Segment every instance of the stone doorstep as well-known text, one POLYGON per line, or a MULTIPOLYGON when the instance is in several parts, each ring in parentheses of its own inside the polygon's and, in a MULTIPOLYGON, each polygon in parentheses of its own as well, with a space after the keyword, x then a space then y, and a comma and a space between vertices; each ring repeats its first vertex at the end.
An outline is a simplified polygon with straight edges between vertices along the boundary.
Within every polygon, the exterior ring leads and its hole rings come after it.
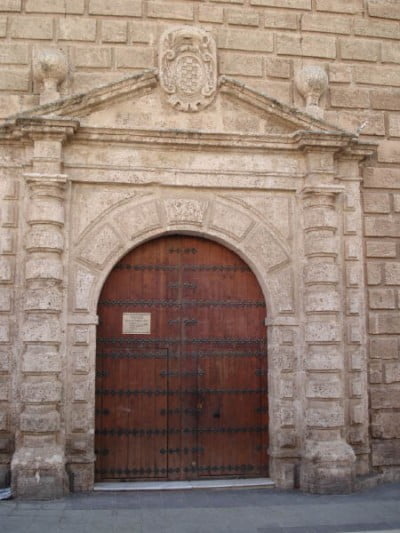
POLYGON ((94 487, 94 491, 145 491, 168 490, 190 490, 210 488, 212 489, 227 488, 275 488, 275 483, 269 478, 255 478, 253 479, 231 479, 183 481, 141 482, 105 482, 95 483, 94 487))

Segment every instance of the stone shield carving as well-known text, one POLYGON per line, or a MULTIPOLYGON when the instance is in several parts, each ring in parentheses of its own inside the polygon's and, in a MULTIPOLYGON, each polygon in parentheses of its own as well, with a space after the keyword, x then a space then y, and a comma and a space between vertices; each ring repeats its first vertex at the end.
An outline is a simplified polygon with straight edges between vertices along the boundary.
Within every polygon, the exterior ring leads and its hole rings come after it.
POLYGON ((168 96, 168 101, 172 106, 181 111, 192 112, 200 111, 209 105, 215 96, 217 85, 217 73, 216 44, 210 34, 198 28, 184 26, 167 31, 161 36, 159 56, 159 69, 161 86, 168 96))

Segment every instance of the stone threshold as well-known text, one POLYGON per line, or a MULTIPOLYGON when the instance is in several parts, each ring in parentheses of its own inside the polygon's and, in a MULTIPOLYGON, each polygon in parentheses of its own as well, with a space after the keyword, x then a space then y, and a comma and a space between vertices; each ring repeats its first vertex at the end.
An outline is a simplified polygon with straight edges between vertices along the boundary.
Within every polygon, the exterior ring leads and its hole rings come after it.
POLYGON ((145 491, 168 490, 184 490, 207 489, 249 488, 275 488, 275 483, 269 478, 254 478, 252 479, 229 479, 207 480, 179 481, 123 482, 103 482, 95 483, 94 487, 94 491, 145 491))

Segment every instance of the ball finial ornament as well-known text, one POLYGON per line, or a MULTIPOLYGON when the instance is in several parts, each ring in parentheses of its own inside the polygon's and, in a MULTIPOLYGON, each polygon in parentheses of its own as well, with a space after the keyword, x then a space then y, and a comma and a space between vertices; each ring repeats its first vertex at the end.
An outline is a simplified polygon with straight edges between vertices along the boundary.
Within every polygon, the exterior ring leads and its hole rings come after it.
POLYGON ((68 72, 68 64, 64 53, 60 49, 52 48, 38 50, 33 61, 33 72, 35 80, 40 83, 42 88, 40 96, 40 103, 42 104, 57 100, 60 96, 58 89, 59 85, 65 80, 68 72))
POLYGON ((298 71, 295 78, 296 86, 300 94, 305 98, 306 104, 306 111, 317 118, 323 118, 323 110, 319 105, 320 98, 324 94, 328 87, 328 77, 325 70, 319 66, 315 65, 310 65, 304 67, 298 71))

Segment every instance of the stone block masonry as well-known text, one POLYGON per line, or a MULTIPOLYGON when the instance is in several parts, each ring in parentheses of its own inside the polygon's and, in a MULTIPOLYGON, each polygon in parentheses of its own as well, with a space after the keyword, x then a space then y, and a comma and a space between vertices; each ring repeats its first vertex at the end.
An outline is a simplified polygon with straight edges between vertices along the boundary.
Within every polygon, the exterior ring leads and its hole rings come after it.
MULTIPOLYGON (((354 174, 354 160, 331 160, 329 168, 322 168, 318 159, 303 164, 287 162, 285 178, 296 188, 296 202, 304 208, 305 218, 298 221, 298 233, 288 241, 288 247, 304 245, 304 268, 293 275, 305 283, 305 293, 300 292, 302 313, 310 319, 297 342, 304 342, 304 362, 296 362, 293 354, 299 351, 274 332, 277 351, 271 357, 281 362, 287 383, 276 385, 286 403, 298 389, 304 392, 304 412, 282 404, 272 414, 288 424, 274 444, 279 479, 289 479, 287 473, 299 468, 300 457, 293 458, 299 425, 306 427, 305 463, 330 452, 340 458, 340 470, 355 475, 366 474, 372 460, 374 474, 389 479, 400 471, 398 422, 400 374, 400 2, 391 0, 145 0, 0 0, 0 118, 38 106, 41 86, 32 78, 32 59, 41 47, 61 48, 69 63, 69 73, 59 92, 65 98, 159 65, 157 45, 164 31, 181 24, 207 29, 217 42, 219 72, 278 100, 304 111, 304 101, 293 82, 296 74, 306 65, 318 65, 328 73, 329 86, 320 103, 328 122, 378 146, 377 157, 365 163, 361 182, 354 174), (317 189, 298 196, 308 171, 311 182, 318 175, 328 182, 335 175, 346 187, 325 198, 317 189), (335 442, 334 450, 323 442, 335 442)), ((62 141, 28 137, 25 155, 9 146, 8 156, 0 159, 1 234, 0 246, 0 485, 6 483, 17 431, 15 470, 28 474, 19 490, 28 495, 34 490, 34 472, 29 470, 25 445, 53 449, 55 460, 46 473, 53 479, 52 491, 62 494, 66 480, 61 472, 64 423, 63 340, 67 303, 63 276, 69 267, 70 234, 65 225, 70 192, 69 185, 50 176, 69 174, 69 144, 65 143, 65 161, 46 145, 62 141), (30 163, 44 180, 22 174, 30 163), (17 389, 20 396, 21 416, 12 407, 17 389), (15 335, 23 347, 17 358, 15 335), (33 445, 32 432, 39 436, 33 445), (23 286, 23 295, 15 294, 23 286)), ((71 456, 79 458, 69 473, 77 488, 88 489, 93 481, 88 450, 92 442, 83 429, 90 416, 90 389, 84 389, 94 369, 90 342, 71 340, 70 373, 84 382, 83 392, 71 386, 67 400, 75 414, 69 418, 71 456)), ((211 131, 225 129, 260 135, 273 130, 253 110, 232 119, 222 114, 219 99, 203 121, 196 112, 181 122, 171 110, 165 128, 211 131)), ((153 127, 155 110, 146 106, 138 113, 122 109, 107 126, 153 127)), ((113 175, 117 181, 128 168, 146 167, 144 155, 139 165, 133 150, 120 165, 122 142, 113 175)), ((262 162, 246 179, 275 180, 275 161, 262 162)), ((318 485, 318 473, 311 468, 301 480, 305 488, 318 485)), ((178 151, 172 149, 164 159, 165 167, 177 170, 178 151)), ((94 318, 90 324, 68 327, 72 339, 76 329, 93 336, 94 318)), ((103 162, 96 179, 101 181, 106 173, 105 151, 87 167, 103 162)), ((134 171, 126 178, 126 182, 149 179, 134 171)), ((80 259, 79 268, 89 268, 90 253, 80 259)), ((229 102, 229 113, 236 109, 241 96, 229 102)), ((87 276, 91 280, 101 268, 98 264, 87 276)), ((287 308, 283 318, 294 320, 287 308)), ((77 182, 84 171, 74 170, 77 182)), ((100 119, 108 112, 99 108, 100 119)), ((101 227, 102 235, 113 230, 101 227)), ((199 146, 196 157, 204 153, 199 146)))

